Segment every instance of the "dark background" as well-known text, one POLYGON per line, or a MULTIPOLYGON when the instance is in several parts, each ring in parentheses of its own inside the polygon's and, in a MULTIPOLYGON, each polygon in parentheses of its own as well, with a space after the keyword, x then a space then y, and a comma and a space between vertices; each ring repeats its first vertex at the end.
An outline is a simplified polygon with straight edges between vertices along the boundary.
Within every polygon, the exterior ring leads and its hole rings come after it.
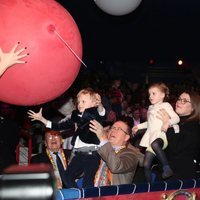
POLYGON ((196 79, 200 82, 199 62, 200 48, 200 22, 200 0, 143 0, 137 9, 129 14, 122 16, 113 16, 104 12, 97 7, 93 0, 58 0, 59 3, 65 7, 72 16, 78 25, 82 37, 83 45, 83 61, 87 64, 88 68, 81 67, 81 71, 87 72, 91 70, 98 72, 102 70, 107 73, 113 76, 127 79, 135 82, 164 81, 174 82, 188 80, 196 79), (183 65, 179 66, 176 61, 183 59, 183 65), (149 63, 151 59, 154 63, 149 63))
POLYGON ((105 13, 97 7, 93 0, 58 0, 70 13, 76 22, 82 35, 83 45, 84 60, 116 60, 123 61, 146 62, 152 58, 159 62, 173 62, 180 58, 184 59, 188 62, 199 62, 200 47, 200 43, 199 39, 200 35, 200 0, 143 0, 139 7, 130 14, 122 16, 113 16, 105 13))

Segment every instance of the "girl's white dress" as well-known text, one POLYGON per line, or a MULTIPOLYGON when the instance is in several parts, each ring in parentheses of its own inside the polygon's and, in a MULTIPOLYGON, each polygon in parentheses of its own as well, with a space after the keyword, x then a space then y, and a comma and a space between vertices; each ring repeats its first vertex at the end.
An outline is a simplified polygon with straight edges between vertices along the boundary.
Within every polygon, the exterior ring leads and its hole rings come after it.
POLYGON ((138 129, 147 129, 140 142, 140 146, 147 147, 147 149, 146 150, 154 153, 151 147, 151 144, 155 139, 160 138, 162 139, 164 143, 163 148, 164 150, 166 148, 168 144, 165 132, 161 131, 162 123, 162 121, 161 120, 157 118, 158 114, 158 111, 161 109, 165 109, 168 114, 170 117, 170 125, 172 126, 178 123, 179 123, 180 119, 178 115, 176 114, 171 105, 167 102, 164 102, 153 105, 150 105, 148 109, 147 116, 147 122, 142 123, 138 125, 138 129))

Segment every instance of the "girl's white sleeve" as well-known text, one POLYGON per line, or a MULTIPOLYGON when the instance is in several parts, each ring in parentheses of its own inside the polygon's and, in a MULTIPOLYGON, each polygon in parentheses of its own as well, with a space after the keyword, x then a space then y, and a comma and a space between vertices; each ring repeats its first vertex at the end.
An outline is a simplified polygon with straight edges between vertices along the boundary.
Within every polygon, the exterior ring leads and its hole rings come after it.
POLYGON ((148 124, 147 125, 147 121, 142 123, 141 123, 137 125, 138 129, 146 129, 148 124))

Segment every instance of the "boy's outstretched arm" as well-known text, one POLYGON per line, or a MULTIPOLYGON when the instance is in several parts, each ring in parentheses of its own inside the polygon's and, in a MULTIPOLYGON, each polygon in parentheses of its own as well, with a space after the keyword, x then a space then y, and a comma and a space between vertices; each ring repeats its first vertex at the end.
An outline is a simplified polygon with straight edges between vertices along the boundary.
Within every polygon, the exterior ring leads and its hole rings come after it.
POLYGON ((33 121, 37 120, 41 122, 46 126, 47 126, 47 124, 48 120, 43 117, 42 112, 43 108, 40 108, 39 112, 37 113, 31 110, 30 109, 27 113, 29 118, 31 118, 31 121, 33 121))

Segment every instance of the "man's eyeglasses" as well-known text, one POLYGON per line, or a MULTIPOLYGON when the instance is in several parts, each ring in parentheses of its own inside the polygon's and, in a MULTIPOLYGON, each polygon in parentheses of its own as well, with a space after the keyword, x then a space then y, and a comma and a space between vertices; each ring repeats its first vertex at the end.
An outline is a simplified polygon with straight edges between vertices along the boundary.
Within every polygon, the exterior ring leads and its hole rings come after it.
POLYGON ((176 100, 182 104, 191 103, 191 102, 184 98, 178 98, 178 100, 176 100))
POLYGON ((110 130, 117 131, 121 131, 125 133, 127 135, 128 135, 130 134, 125 131, 120 127, 111 126, 110 129, 110 130))
POLYGON ((60 138, 60 135, 48 135, 47 137, 49 140, 56 139, 60 138))

